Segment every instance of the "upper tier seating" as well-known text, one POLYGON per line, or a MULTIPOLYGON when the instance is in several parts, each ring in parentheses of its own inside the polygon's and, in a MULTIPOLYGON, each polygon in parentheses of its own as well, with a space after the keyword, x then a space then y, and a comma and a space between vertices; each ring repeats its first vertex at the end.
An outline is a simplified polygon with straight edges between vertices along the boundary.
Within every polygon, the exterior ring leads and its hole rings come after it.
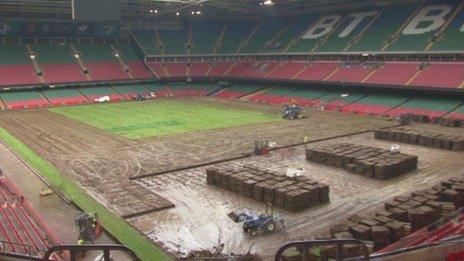
MULTIPOLYGON (((274 17, 261 20, 245 20, 228 22, 224 20, 206 21, 188 21, 183 24, 182 30, 165 31, 159 31, 161 41, 164 45, 167 54, 186 54, 190 31, 192 38, 192 54, 211 53, 217 48, 216 53, 221 54, 233 53, 311 52, 375 51, 410 51, 439 50, 463 50, 463 46, 458 44, 462 41, 463 33, 461 29, 464 21, 463 16, 464 11, 462 1, 456 0, 437 0, 420 3, 409 3, 399 4, 382 7, 363 8, 358 10, 337 10, 330 12, 287 17, 274 17), (435 23, 430 23, 430 17, 434 18, 435 23), (226 25, 223 37, 221 38, 225 23, 226 25)), ((156 49, 155 32, 147 32, 133 31, 134 35, 139 38, 139 42, 144 46, 147 52, 152 54, 159 53, 156 49)))
POLYGON ((189 37, 188 24, 184 24, 183 28, 175 30, 158 30, 158 34, 160 38, 159 40, 163 46, 164 54, 177 55, 184 54, 184 56, 187 52, 186 46, 188 42, 189 37))
MULTIPOLYGON (((405 27, 402 32, 398 36, 398 37, 394 39, 393 43, 388 46, 387 51, 421 51, 425 49, 427 45, 429 40, 440 28, 436 28, 432 30, 423 30, 426 32, 418 33, 415 32, 422 32, 419 30, 414 30, 414 33, 410 32, 406 33, 407 27, 405 27)), ((457 1, 448 1, 445 3, 453 8, 442 18, 448 20, 452 15, 457 6, 457 1)), ((428 15, 437 13, 437 10, 432 9, 425 13, 428 15)), ((434 4, 440 4, 445 2, 438 1, 434 4)))
POLYGON ((207 20, 205 21, 192 21, 191 25, 192 27, 192 43, 191 54, 208 54, 212 53, 222 31, 226 23, 223 21, 215 21, 207 20))
POLYGON ((385 42, 389 37, 395 33, 414 11, 414 10, 418 8, 416 4, 405 4, 400 7, 397 5, 386 7, 380 10, 381 12, 379 16, 372 24, 364 34, 356 41, 354 41, 353 45, 347 51, 380 51, 385 44, 385 42))
POLYGON ((161 50, 159 49, 158 44, 156 37, 156 34, 151 30, 134 30, 132 32, 136 39, 137 39, 139 43, 147 53, 153 55, 157 55, 161 54, 161 50))
POLYGON ((315 51, 320 52, 340 52, 345 50, 349 44, 351 42, 365 29, 367 30, 372 20, 374 20, 376 17, 374 13, 371 13, 374 15, 369 15, 364 19, 352 30, 348 36, 345 36, 343 33, 346 28, 357 18, 353 17, 347 17, 342 20, 337 27, 330 35, 328 39, 324 41, 322 45, 318 47, 315 51))
POLYGON ((273 17, 275 18, 270 18, 263 20, 257 29, 252 36, 248 40, 243 48, 240 49, 240 53, 259 53, 262 49, 266 47, 266 43, 271 40, 286 28, 291 21, 291 19, 286 17, 284 18, 277 18, 273 17))
POLYGON ((298 17, 293 20, 287 29, 283 31, 273 39, 267 41, 262 52, 266 53, 281 52, 285 51, 292 42, 293 41, 297 41, 300 36, 306 31, 308 26, 315 21, 316 15, 309 14, 307 15, 298 17))
POLYGON ((216 53, 222 54, 231 53, 235 53, 238 49, 241 43, 249 37, 252 32, 256 27, 258 25, 258 21, 232 21, 228 23, 228 24, 220 45, 216 53))
POLYGON ((463 35, 464 33, 462 27, 464 23, 464 8, 461 3, 461 9, 459 13, 455 17, 443 33, 438 38, 434 44, 431 50, 442 51, 453 50, 455 51, 463 49, 462 43, 463 39, 463 35))

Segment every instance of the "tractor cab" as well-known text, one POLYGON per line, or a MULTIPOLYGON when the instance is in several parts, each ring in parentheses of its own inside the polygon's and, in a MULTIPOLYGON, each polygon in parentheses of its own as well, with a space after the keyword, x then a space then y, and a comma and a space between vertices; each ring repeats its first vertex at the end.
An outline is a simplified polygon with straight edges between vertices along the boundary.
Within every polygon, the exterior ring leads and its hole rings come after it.
POLYGON ((282 114, 282 118, 287 119, 291 119, 291 120, 295 119, 299 119, 304 118, 304 114, 301 111, 301 107, 294 103, 288 105, 286 105, 282 114))

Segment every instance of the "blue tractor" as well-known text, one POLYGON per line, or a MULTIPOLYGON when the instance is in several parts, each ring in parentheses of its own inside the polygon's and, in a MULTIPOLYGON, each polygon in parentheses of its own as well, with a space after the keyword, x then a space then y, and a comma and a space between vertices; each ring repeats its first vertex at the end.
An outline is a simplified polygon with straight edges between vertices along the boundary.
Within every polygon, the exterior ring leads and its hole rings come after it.
POLYGON ((248 233, 252 236, 256 236, 259 230, 263 230, 269 232, 274 232, 277 228, 278 224, 285 228, 285 221, 283 217, 277 214, 274 214, 272 205, 270 205, 271 211, 269 211, 269 205, 267 205, 265 213, 259 215, 252 213, 248 211, 240 212, 241 213, 232 212, 227 215, 236 223, 243 222, 243 230, 248 233))
POLYGON ((301 111, 301 107, 295 104, 290 104, 292 105, 286 105, 282 115, 282 118, 287 119, 292 119, 290 120, 296 119, 300 119, 304 118, 304 114, 301 111))

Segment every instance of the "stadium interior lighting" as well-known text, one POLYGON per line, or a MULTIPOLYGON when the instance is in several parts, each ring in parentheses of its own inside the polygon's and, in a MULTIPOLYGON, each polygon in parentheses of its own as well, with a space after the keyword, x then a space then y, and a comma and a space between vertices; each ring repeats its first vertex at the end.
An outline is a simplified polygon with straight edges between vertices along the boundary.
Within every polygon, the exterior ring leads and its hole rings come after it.
POLYGON ((180 12, 176 12, 176 16, 179 16, 180 14, 180 12))
POLYGON ((36 58, 34 54, 31 54, 30 57, 30 59, 35 59, 36 58))
POLYGON ((79 54, 74 54, 75 59, 76 58, 79 58, 79 54))

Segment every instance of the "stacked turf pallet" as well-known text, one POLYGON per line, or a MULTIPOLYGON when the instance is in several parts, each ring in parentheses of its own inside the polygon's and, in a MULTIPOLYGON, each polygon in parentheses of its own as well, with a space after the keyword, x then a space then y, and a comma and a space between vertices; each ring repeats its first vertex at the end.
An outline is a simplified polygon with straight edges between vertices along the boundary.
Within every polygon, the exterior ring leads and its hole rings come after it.
MULTIPOLYGON (((376 251, 396 242, 405 237, 418 230, 433 224, 442 218, 446 218, 455 211, 463 206, 464 200, 464 174, 442 182, 434 186, 413 192, 409 195, 398 196, 384 204, 383 208, 374 212, 360 215, 356 214, 347 218, 347 220, 330 226, 329 232, 323 233, 316 235, 316 239, 326 239, 335 238, 339 239, 350 238, 355 238, 361 240, 373 242, 373 249, 376 251)), ((344 257, 354 256, 359 253, 359 248, 355 246, 344 246, 344 257)), ((322 247, 323 255, 329 258, 334 257, 335 251, 335 246, 322 247)))
POLYGON ((365 176, 366 177, 384 180, 406 173, 413 170, 417 169, 418 160, 417 156, 400 153, 373 147, 351 144, 340 143, 338 144, 333 144, 322 147, 307 149, 306 152, 306 160, 332 166, 346 169, 350 172, 365 176))
POLYGON ((430 147, 441 149, 456 151, 464 151, 464 135, 455 135, 433 131, 423 130, 419 130, 406 127, 396 127, 382 130, 375 130, 374 134, 376 139, 386 140, 430 147))
POLYGON ((206 172, 208 184, 217 186, 247 197, 252 198, 258 201, 270 203, 291 211, 297 211, 324 203, 329 202, 329 186, 323 183, 320 183, 309 178, 302 176, 294 178, 290 178, 283 173, 265 170, 251 166, 240 166, 231 168, 208 168, 206 172))

